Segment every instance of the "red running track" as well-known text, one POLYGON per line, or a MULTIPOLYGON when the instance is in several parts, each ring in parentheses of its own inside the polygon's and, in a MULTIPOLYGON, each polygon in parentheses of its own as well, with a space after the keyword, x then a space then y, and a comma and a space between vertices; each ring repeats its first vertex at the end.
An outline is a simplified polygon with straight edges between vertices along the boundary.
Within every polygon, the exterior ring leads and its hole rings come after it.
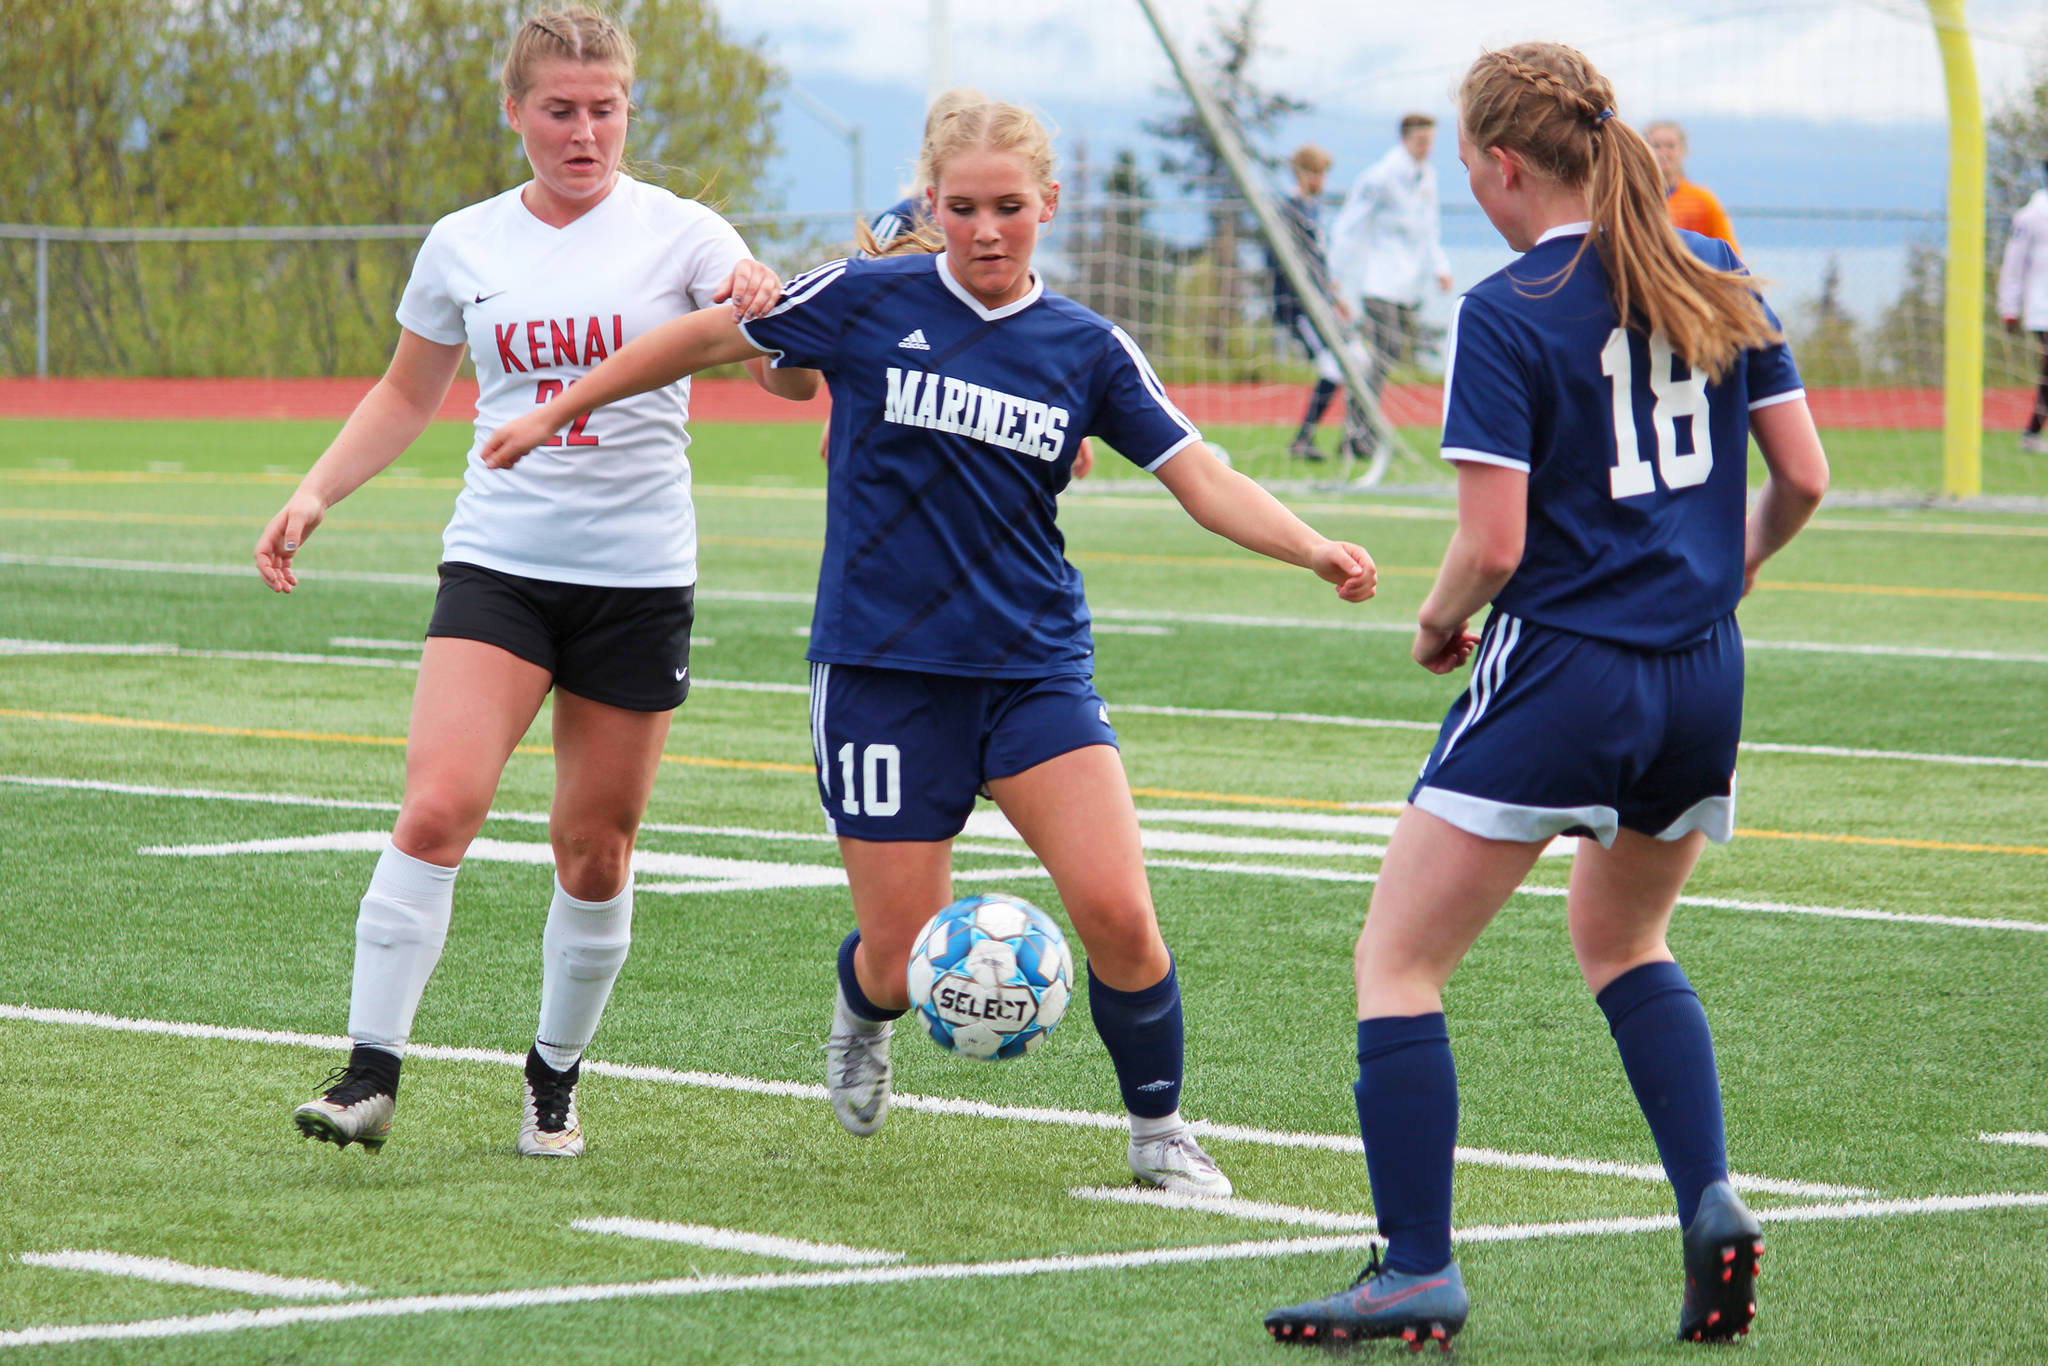
MULTIPOLYGON (((170 419, 309 419, 338 421, 346 417, 374 381, 370 379, 63 378, 44 380, 0 377, 0 417, 170 419)), ((1939 430, 1943 425, 1942 391, 1930 388, 1810 389, 1808 398, 1820 428, 1939 430)), ((1197 425, 1294 423, 1300 419, 1307 387, 1275 384, 1234 384, 1175 389, 1172 396, 1197 425)), ((746 379, 710 379, 694 384, 692 416, 707 421, 822 423, 829 408, 824 398, 800 405, 768 396, 746 379)), ((1433 426, 1440 420, 1441 390, 1434 385, 1395 386, 1386 396, 1387 416, 1399 426, 1433 426)), ((2030 389, 1988 389, 1983 402, 1986 428, 2019 430, 2025 423, 2033 401, 2030 389)), ((457 380, 438 416, 459 421, 474 416, 475 381, 457 380)), ((1338 421, 1336 404, 1327 421, 1338 421)))

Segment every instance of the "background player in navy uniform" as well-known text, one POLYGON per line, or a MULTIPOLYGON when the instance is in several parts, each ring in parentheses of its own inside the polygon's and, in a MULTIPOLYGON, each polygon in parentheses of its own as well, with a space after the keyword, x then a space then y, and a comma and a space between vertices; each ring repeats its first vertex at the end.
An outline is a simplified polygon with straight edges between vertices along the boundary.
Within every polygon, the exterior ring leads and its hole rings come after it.
MULTIPOLYGON (((552 688, 556 786, 550 824, 557 880, 544 931, 541 1006, 517 1148, 524 1155, 579 1156, 585 1143, 574 1100, 580 1064, 631 944, 631 854, 673 712, 685 697, 697 546, 686 456, 688 387, 650 393, 568 433, 553 452, 511 476, 484 468, 474 452, 445 539, 441 583, 415 689, 401 811, 359 909, 346 1064, 293 1118, 307 1136, 377 1151, 390 1135, 400 1064, 425 985, 445 943, 458 864, 486 818, 504 765, 552 688)), ((635 58, 630 40, 604 17, 576 8, 535 14, 516 34, 502 74, 505 113, 535 173, 528 184, 443 218, 422 247, 397 314, 403 328, 391 364, 256 543, 257 569, 276 592, 293 591, 295 555, 334 504, 392 463, 433 419, 467 352, 480 379, 476 438, 556 393, 633 334, 719 299, 750 310, 773 303, 780 283, 715 212, 620 173, 635 58)), ((796 398, 815 391, 816 374, 756 369, 763 386, 796 398)))
POLYGON ((1729 1187, 1717 1069, 1705 1014, 1665 941, 1675 902, 1706 841, 1731 837, 1743 656, 1733 611, 1759 569, 1809 518, 1827 486, 1827 465, 1789 354, 1726 244, 1669 226, 1656 162, 1640 135, 1613 115, 1613 89, 1578 52, 1553 44, 1525 44, 1481 56, 1461 85, 1460 154, 1479 204, 1521 259, 1459 300, 1450 332, 1443 453, 1458 469, 1459 524, 1420 616, 1412 657, 1433 672, 1449 672, 1477 651, 1470 688, 1450 711, 1391 840, 1355 955, 1360 1073, 1356 1094, 1379 1229, 1388 1247, 1348 1291, 1269 1313, 1267 1328, 1286 1341, 1455 1334, 1468 1309, 1449 1224, 1458 1092, 1440 995, 1452 972, 1554 835, 1580 834, 1566 911, 1574 952, 1610 1028, 1676 1194, 1686 1276, 1680 1336, 1716 1340, 1748 1330, 1759 1225, 1729 1187), (1761 445, 1769 477, 1744 519, 1749 435, 1761 445), (1481 638, 1468 633, 1469 617, 1490 601, 1494 609, 1481 638))
MULTIPOLYGON (((1325 459, 1314 443, 1315 434, 1342 380, 1337 361, 1315 327, 1271 246, 1267 250, 1274 324, 1314 363, 1318 376, 1302 420, 1289 449, 1292 456, 1312 461, 1325 459)), ((1324 243, 1321 198, 1331 164, 1330 154, 1320 146, 1309 144, 1298 147, 1288 162, 1295 178, 1295 191, 1278 202, 1282 217, 1319 290, 1340 319, 1348 324, 1352 316, 1330 274, 1324 243)), ((1369 361, 1360 347, 1360 369, 1365 369, 1369 361)))
POLYGON ((1048 136, 1028 111, 993 102, 954 111, 937 128, 926 156, 945 252, 830 263, 792 281, 769 315, 744 324, 708 314, 669 325, 625 350, 556 402, 492 437, 485 459, 506 465, 587 410, 680 374, 761 352, 824 372, 833 394, 825 547, 811 637, 813 738, 821 799, 840 842, 859 928, 841 946, 827 1083, 843 1126, 871 1135, 887 1114, 891 1023, 907 1007, 906 966, 914 934, 951 896, 951 846, 983 784, 1046 867, 1088 952, 1091 1014, 1111 1056, 1131 1120, 1130 1169, 1168 1190, 1222 1195, 1232 1189, 1179 1116, 1183 1039, 1178 981, 1149 896, 1134 805, 1104 704, 1093 688, 1087 605, 1053 517, 1079 438, 1093 432, 1160 479, 1199 523, 1258 552, 1313 570, 1350 602, 1371 596, 1376 570, 1362 548, 1325 539, 1207 450, 1127 335, 1090 311, 1046 291, 1029 266, 1039 230, 1058 202, 1048 136))

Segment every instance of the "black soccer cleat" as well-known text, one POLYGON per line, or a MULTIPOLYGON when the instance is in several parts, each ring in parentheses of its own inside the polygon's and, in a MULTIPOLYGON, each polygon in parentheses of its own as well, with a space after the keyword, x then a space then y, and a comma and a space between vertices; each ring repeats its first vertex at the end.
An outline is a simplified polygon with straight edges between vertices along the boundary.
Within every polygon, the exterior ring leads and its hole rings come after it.
POLYGON ((1376 1245, 1365 1268, 1350 1288, 1319 1300, 1271 1311, 1264 1318, 1266 1329, 1278 1342, 1339 1347, 1358 1340, 1398 1338, 1416 1352, 1432 1341, 1448 1352, 1451 1338, 1463 1328, 1469 1313, 1469 1301, 1458 1265, 1453 1261, 1437 1272, 1419 1275, 1383 1268, 1376 1245))
POLYGON ((1747 1334, 1756 1315, 1755 1278, 1764 1248, 1760 1223, 1725 1180, 1707 1186, 1694 1217, 1683 1233, 1685 1288, 1678 1337, 1685 1342, 1727 1341, 1747 1334))

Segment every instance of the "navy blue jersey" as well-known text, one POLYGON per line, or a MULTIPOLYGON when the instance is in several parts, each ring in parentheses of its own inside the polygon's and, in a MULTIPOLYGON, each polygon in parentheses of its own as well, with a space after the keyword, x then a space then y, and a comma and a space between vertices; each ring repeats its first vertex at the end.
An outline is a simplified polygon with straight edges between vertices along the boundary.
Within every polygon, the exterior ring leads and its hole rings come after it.
POLYGON ((904 198, 876 216, 870 224, 870 231, 878 245, 885 245, 897 237, 933 223, 925 198, 920 195, 904 198))
POLYGON ((742 329, 777 364, 821 370, 831 390, 826 536, 808 656, 812 661, 996 678, 1091 674, 1092 644, 1079 572, 1066 561, 1054 510, 1082 437, 1098 436, 1140 467, 1153 471, 1199 435, 1172 404, 1136 345, 1112 323, 1034 282, 1027 295, 999 309, 986 309, 949 274, 943 254, 831 262, 789 282, 777 307, 742 329))
MULTIPOLYGON (((1619 328, 1604 264, 1590 247, 1560 286, 1555 278, 1579 248, 1588 224, 1553 229, 1513 265, 1477 284, 1456 303, 1447 339, 1443 457, 1522 469, 1530 476, 1523 561, 1493 600, 1497 609, 1532 622, 1640 648, 1663 650, 1701 641, 1742 595, 1749 410, 1803 394, 1791 356, 1783 343, 1745 352, 1718 382, 1687 368, 1663 337, 1619 328)), ((1693 253, 1720 269, 1741 269, 1731 249, 1721 241, 1681 231, 1693 253)))
MULTIPOLYGON (((1308 266, 1314 285, 1325 297, 1336 298, 1336 289, 1329 272, 1321 220, 1322 206, 1316 199, 1298 193, 1282 198, 1278 203, 1281 217, 1308 266)), ((1278 256, 1269 244, 1265 253, 1270 274, 1275 320, 1283 326, 1291 326, 1302 309, 1292 283, 1282 268, 1278 256)))

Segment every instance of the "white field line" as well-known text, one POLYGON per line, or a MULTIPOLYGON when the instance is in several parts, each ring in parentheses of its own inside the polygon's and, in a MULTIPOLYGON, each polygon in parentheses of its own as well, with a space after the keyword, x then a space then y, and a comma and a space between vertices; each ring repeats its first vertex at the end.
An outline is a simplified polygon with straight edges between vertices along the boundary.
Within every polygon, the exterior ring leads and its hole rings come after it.
MULTIPOLYGON (((1414 624, 1371 618, 1295 618, 1245 614, 1203 613, 1167 610, 1091 607, 1091 616, 1105 621, 1412 635, 1414 624)), ((1746 639, 1747 648, 1804 652, 1861 654, 1891 657, 2037 664, 2048 663, 2048 654, 2005 652, 1892 645, 1746 639)), ((185 574, 220 577, 250 577, 254 570, 247 564, 212 564, 124 560, 101 557, 53 556, 0 551, 0 564, 48 568, 71 568, 157 574, 185 574)), ((439 584, 435 575, 313 569, 301 572, 306 579, 434 588, 439 584)), ((699 600, 809 606, 815 601, 809 593, 726 591, 711 590, 698 594, 699 600)))
POLYGON ((1291 1224, 1337 1231, 1373 1232, 1377 1227, 1376 1219, 1367 1215, 1341 1213, 1240 1198, 1180 1194, 1152 1188, 1128 1185, 1107 1187, 1081 1187, 1068 1190, 1071 1197, 1089 1201, 1151 1206, 1176 1210, 1223 1215, 1258 1222, 1291 1224))
MULTIPOLYGON (((1920 924, 1960 929, 2048 933, 2048 922, 1964 917, 1720 898, 1683 896, 1678 904, 1703 908, 1881 923, 1920 924)), ((199 800, 243 801, 271 805, 396 812, 395 803, 168 787, 0 773, 0 784, 199 800)), ((1377 881, 1377 873, 1147 856, 1147 866, 1232 875, 1367 885, 1377 881)), ((783 841, 830 842, 834 837, 820 833, 646 822, 643 831, 783 841)), ((1009 876, 1044 877, 1043 867, 1032 865, 1012 870, 955 870, 956 881, 990 881, 1009 876)), ((488 819, 545 825, 547 813, 492 811, 488 819)), ((1005 856, 1018 852, 998 845, 956 844, 956 852, 1005 856)), ((1566 895, 1565 888, 1524 885, 1517 895, 1555 899, 1566 895)), ((706 890, 710 884, 650 884, 641 889, 656 892, 706 890)), ((1305 813, 1295 819, 1306 821, 1345 819, 1305 813)), ((1245 813, 1284 819, 1289 813, 1245 813)), ((1179 813, 1161 813, 1160 819, 1180 819, 1179 813)), ((1561 841, 1554 843, 1560 856, 1567 852, 1561 841)), ((820 872, 817 882, 799 885, 826 885, 820 872)), ((762 863, 761 869, 786 866, 762 863)), ((1215 813, 1220 819, 1237 813, 1215 813)))
POLYGON ((55 1252, 24 1252, 15 1259, 25 1265, 96 1273, 230 1291, 259 1296, 293 1299, 338 1298, 361 1293, 360 1287, 318 1279, 286 1277, 240 1270, 192 1265, 161 1258, 101 1251, 70 1250, 55 1252))
MULTIPOLYGON (((2048 923, 1998 918, 1977 918, 1707 897, 1681 896, 1676 904, 1701 908, 1897 924, 1916 924, 1977 930, 2011 931, 2048 934, 2048 923)), ((1168 868, 1335 883, 1373 884, 1378 881, 1378 873, 1150 857, 1146 859, 1147 868, 1168 868)), ((1515 895, 1555 899, 1567 896, 1567 888, 1524 884, 1515 895)))
MULTIPOLYGON (((140 1020, 66 1008, 45 1008, 0 1003, 0 1019, 186 1038, 344 1050, 352 1045, 348 1038, 183 1022, 140 1020)), ((1128 1131, 1127 1115, 1044 1107, 1022 1107, 898 1092, 890 1097, 893 1109, 993 1120, 1050 1124, 1085 1129, 1128 1131)), ((809 1100, 826 1100, 826 1088, 817 1084, 741 1077, 700 1071, 614 1064, 585 1058, 583 1071, 622 1079, 809 1100)), ((1470 1165, 1572 1173, 1658 1182, 1666 1180, 1660 1166, 1461 1147, 1455 1150, 1457 1159, 1470 1165)), ((1276 1147, 1316 1149, 1355 1155, 1362 1152, 1358 1136, 1297 1133, 1203 1122, 1197 1126, 1204 1137, 1276 1147)), ((1842 1198, 1870 1194, 1861 1188, 1731 1174, 1731 1183, 1744 1190, 1803 1197, 1842 1198)), ((411 1057, 524 1067, 524 1055, 474 1048, 413 1044, 406 1050, 411 1057)))
POLYGON ((2048 1132, 2035 1132, 2014 1131, 1993 1133, 1989 1132, 1979 1134, 1979 1139, 1987 1143, 2048 1148, 2048 1132))
MULTIPOLYGON (((164 1339, 302 1324, 720 1294, 946 1281, 998 1280, 1050 1274, 1130 1270, 1167 1265, 1201 1265, 1362 1249, 1377 1235, 1363 1233, 1175 1247, 1135 1252, 1029 1258, 990 1262, 878 1267, 744 1276, 712 1276, 360 1301, 336 1305, 281 1307, 108 1324, 48 1325, 0 1333, 0 1349, 91 1341, 164 1339)), ((2048 1191, 1761 1209, 1757 1217, 1767 1222, 1804 1222, 2048 1207, 2048 1191)), ((1452 1233, 1455 1241, 1466 1245, 1675 1230, 1674 1215, 1532 1224, 1475 1226, 1452 1233)))
POLYGON ((579 1231, 731 1251, 825 1265, 883 1265, 905 1260, 902 1252, 867 1249, 704 1226, 620 1217, 575 1219, 569 1227, 579 1231))
MULTIPOLYGON (((206 659, 251 662, 408 670, 418 669, 418 659, 359 654, 324 654, 187 648, 168 643, 83 643, 0 637, 0 656, 81 655, 206 659)), ((1112 712, 1162 717, 1436 733, 1440 722, 1390 718, 1117 702, 1112 712)), ((1751 752, 1958 765, 2048 769, 2048 759, 1992 755, 1971 755, 1840 746, 1741 741, 1738 749, 1751 752)), ((717 679, 699 676, 692 685, 700 689, 808 696, 807 684, 717 679)), ((362 642, 363 648, 383 648, 388 642, 362 642)), ((1889 647, 1856 647, 1878 653, 1890 653, 1889 647)))

